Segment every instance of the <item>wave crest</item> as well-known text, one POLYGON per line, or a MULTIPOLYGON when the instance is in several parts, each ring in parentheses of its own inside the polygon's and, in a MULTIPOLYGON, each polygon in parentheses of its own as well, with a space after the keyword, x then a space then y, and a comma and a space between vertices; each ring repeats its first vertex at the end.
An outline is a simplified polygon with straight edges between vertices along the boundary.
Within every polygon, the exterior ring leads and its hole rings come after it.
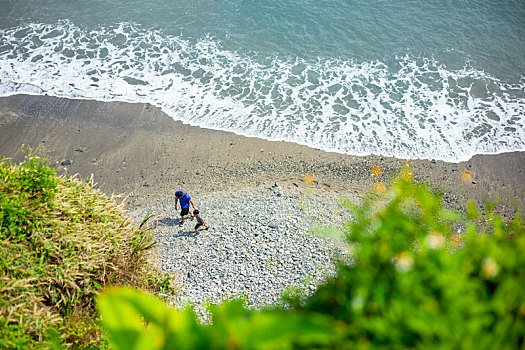
POLYGON ((219 42, 209 37, 193 42, 156 31, 149 31, 130 23, 88 32, 65 20, 55 24, 32 24, 0 31, 0 96, 18 93, 45 94, 64 97, 151 103, 160 107, 172 117, 191 124, 276 140, 292 141, 327 150, 358 155, 374 154, 404 158, 423 158, 458 162, 480 153, 496 153, 525 149, 525 78, 513 85, 470 67, 467 61, 462 69, 450 69, 435 59, 415 56, 394 57, 388 62, 356 62, 350 59, 319 59, 312 61, 296 58, 264 57, 260 55, 245 55, 223 49, 219 42))

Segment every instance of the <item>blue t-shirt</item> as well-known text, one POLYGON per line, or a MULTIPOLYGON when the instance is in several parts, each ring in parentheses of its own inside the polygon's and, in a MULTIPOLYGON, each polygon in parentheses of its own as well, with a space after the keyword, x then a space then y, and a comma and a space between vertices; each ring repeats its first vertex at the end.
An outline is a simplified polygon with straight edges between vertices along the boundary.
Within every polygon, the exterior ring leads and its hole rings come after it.
POLYGON ((188 208, 190 204, 191 197, 186 193, 182 191, 176 191, 175 194, 175 195, 180 202, 181 208, 188 208), (181 198, 178 198, 177 195, 180 192, 183 194, 181 198))

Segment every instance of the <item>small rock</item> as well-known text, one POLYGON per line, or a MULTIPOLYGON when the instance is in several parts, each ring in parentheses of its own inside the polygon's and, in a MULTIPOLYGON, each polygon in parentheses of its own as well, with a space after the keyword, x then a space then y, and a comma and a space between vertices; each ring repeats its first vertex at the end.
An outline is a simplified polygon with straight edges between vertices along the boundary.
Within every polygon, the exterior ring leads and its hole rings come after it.
POLYGON ((72 164, 73 163, 69 160, 64 160, 66 161, 62 161, 61 164, 63 166, 68 166, 72 164))

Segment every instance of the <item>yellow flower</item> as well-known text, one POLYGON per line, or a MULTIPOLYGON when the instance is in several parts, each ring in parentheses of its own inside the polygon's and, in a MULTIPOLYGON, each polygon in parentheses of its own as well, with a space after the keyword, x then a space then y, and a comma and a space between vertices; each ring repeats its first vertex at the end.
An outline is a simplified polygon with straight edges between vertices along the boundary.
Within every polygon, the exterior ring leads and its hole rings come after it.
POLYGON ((460 174, 461 178, 464 182, 468 182, 472 181, 473 176, 471 172, 467 170, 465 170, 460 174))
POLYGON ((373 167, 372 165, 370 172, 372 176, 380 176, 382 173, 382 168, 380 166, 376 165, 374 165, 373 167))
POLYGON ((413 172, 410 168, 406 167, 402 170, 401 175, 402 179, 406 181, 412 181, 413 177, 413 172))
POLYGON ((403 252, 402 252, 396 256, 396 269, 401 272, 407 272, 411 270, 413 266, 414 262, 414 261, 410 253, 409 253, 405 251, 403 252))
POLYGON ((484 274, 487 278, 493 278, 497 276, 499 272, 499 265, 491 258, 487 258, 483 260, 483 265, 482 269, 484 274))
POLYGON ((425 244, 428 248, 433 249, 438 249, 442 248, 445 242, 445 237, 440 233, 435 231, 431 233, 425 238, 425 244))
POLYGON ((456 245, 459 245, 463 243, 463 239, 462 235, 455 233, 457 234, 452 234, 451 238, 452 242, 456 245))
POLYGON ((374 191, 379 194, 383 193, 385 192, 387 188, 385 183, 381 181, 379 181, 374 184, 374 191))
POLYGON ((303 180, 306 184, 311 185, 314 183, 314 176, 310 174, 308 174, 304 176, 303 180))

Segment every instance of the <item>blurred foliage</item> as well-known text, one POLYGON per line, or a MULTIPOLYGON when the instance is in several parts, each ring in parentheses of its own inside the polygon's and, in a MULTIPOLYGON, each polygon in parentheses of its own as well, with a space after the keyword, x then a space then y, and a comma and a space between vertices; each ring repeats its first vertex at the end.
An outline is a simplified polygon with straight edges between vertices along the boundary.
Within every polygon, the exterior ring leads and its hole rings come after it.
POLYGON ((524 222, 517 213, 511 222, 504 223, 502 218, 490 212, 480 213, 472 201, 464 214, 443 209, 440 196, 433 194, 426 186, 412 183, 412 177, 402 176, 385 190, 375 192, 366 197, 360 205, 346 203, 354 218, 347 225, 348 241, 357 261, 349 265, 340 264, 338 275, 322 285, 314 295, 305 302, 290 298, 289 303, 299 311, 324 313, 348 324, 347 346, 361 348, 442 348, 511 349, 524 348, 525 322, 525 239, 524 222))
POLYGON ((242 301, 238 300, 211 307, 212 325, 200 325, 191 310, 175 311, 154 298, 129 289, 114 289, 106 292, 97 299, 104 326, 114 347, 118 349, 191 349, 209 348, 232 349, 349 348, 366 349, 370 348, 399 349, 403 348, 480 349, 525 349, 525 240, 524 223, 518 214, 509 222, 490 212, 480 212, 472 202, 463 213, 444 209, 439 195, 433 193, 424 185, 413 183, 413 173, 407 168, 390 186, 382 183, 363 199, 362 204, 344 203, 353 215, 346 227, 347 239, 354 258, 350 263, 339 263, 337 276, 329 279, 311 296, 306 299, 297 289, 284 295, 289 307, 252 311, 244 308, 242 301))
POLYGON ((213 322, 212 326, 199 323, 190 307, 180 311, 174 310, 161 301, 130 288, 115 288, 104 292, 97 300, 104 328, 109 336, 112 347, 116 349, 282 349, 312 345, 319 347, 327 346, 342 338, 346 332, 346 327, 343 322, 335 320, 331 317, 313 312, 300 312, 277 310, 268 312, 248 310, 244 307, 242 300, 224 302, 220 305, 212 305, 209 309, 213 322))

